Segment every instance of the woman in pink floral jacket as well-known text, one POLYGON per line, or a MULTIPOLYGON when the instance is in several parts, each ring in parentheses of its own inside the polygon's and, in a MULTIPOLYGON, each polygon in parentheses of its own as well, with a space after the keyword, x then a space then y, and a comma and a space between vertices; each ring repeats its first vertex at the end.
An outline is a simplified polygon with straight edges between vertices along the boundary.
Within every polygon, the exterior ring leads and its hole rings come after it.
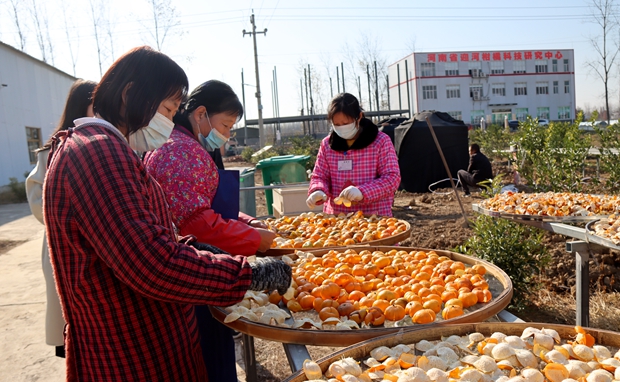
POLYGON ((328 112, 328 118, 332 123, 333 131, 322 141, 309 187, 307 203, 310 208, 318 204, 324 203, 323 212, 333 214, 353 212, 360 210, 369 215, 393 216, 391 208, 395 193, 400 183, 400 173, 397 156, 393 144, 387 135, 379 131, 377 126, 365 117, 356 97, 348 93, 341 93, 331 101, 328 112))

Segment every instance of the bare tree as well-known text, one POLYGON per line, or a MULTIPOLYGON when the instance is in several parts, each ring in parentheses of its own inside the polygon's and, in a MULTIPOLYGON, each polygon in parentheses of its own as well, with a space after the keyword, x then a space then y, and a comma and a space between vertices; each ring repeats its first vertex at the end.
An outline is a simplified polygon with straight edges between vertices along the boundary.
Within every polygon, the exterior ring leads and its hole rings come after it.
POLYGON ((601 35, 589 39, 597 55, 596 59, 586 62, 586 64, 602 81, 604 85, 605 111, 606 120, 609 121, 610 116, 609 99, 609 82, 613 76, 611 72, 616 58, 619 51, 618 42, 615 38, 618 28, 617 12, 614 0, 592 0, 591 9, 591 18, 600 28, 601 35), (615 47, 610 47, 611 43, 615 43, 615 47))
MULTIPOLYGON (((170 0, 147 0, 147 1, 151 8, 153 17, 151 25, 143 24, 149 33, 151 37, 155 42, 157 50, 161 51, 164 45, 166 38, 176 27, 180 26, 180 21, 177 15, 176 9, 170 2, 170 0)), ((176 34, 182 35, 183 31, 177 29, 176 34)))
MULTIPOLYGON (((72 66, 73 76, 76 77, 76 72, 77 56, 74 52, 70 30, 70 26, 67 20, 67 3, 63 0, 62 4, 62 8, 64 25, 65 33, 69 50, 72 66)), ((76 40, 78 45, 75 50, 79 49, 79 40, 76 40)))
POLYGON ((360 70, 365 74, 368 67, 369 68, 370 78, 371 96, 368 101, 370 105, 374 105, 369 109, 376 109, 376 103, 383 104, 382 99, 386 98, 387 90, 387 85, 384 80, 387 74, 387 59, 381 52, 381 44, 378 38, 374 35, 366 33, 362 33, 357 43, 358 47, 357 52, 357 63, 360 70), (377 72, 373 71, 376 63, 377 72))
POLYGON ((25 29, 24 31, 23 21, 20 16, 22 14, 18 8, 21 3, 16 0, 9 0, 13 11, 13 19, 15 23, 17 29, 19 41, 20 50, 25 51, 26 40, 25 29))
POLYGON ((46 17, 43 15, 40 16, 36 0, 31 0, 31 6, 30 11, 33 23, 35 30, 36 39, 41 52, 41 57, 44 62, 48 62, 48 57, 47 53, 48 45, 45 30, 45 25, 47 24, 46 17))
POLYGON ((91 0, 89 1, 91 13, 91 18, 94 30, 94 34, 96 45, 98 61, 99 68, 100 72, 100 76, 103 76, 103 70, 102 63, 104 56, 102 49, 103 40, 101 34, 102 32, 99 27, 100 22, 101 8, 101 3, 97 0, 91 0))

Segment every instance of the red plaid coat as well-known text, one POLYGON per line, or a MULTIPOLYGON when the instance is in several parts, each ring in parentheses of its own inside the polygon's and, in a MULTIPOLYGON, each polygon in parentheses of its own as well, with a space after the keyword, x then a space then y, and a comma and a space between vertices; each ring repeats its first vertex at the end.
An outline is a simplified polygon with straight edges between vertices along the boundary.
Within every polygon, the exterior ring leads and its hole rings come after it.
POLYGON ((391 208, 395 193, 400 183, 400 172, 394 147, 389 137, 382 132, 378 132, 377 138, 368 146, 362 149, 355 149, 342 152, 333 150, 329 145, 329 136, 322 140, 310 183, 309 194, 317 190, 321 190, 327 194, 328 199, 323 208, 324 212, 333 214, 353 212, 361 209, 366 215, 375 214, 383 216, 392 216, 391 208), (339 196, 340 192, 349 185, 353 185, 359 188, 363 195, 363 200, 348 208, 343 205, 336 205, 332 199, 339 196), (338 171, 338 162, 344 160, 352 160, 352 171, 338 171))
POLYGON ((44 214, 51 259, 66 322, 67 379, 85 381, 207 381, 206 371, 202 359, 193 305, 204 304, 227 306, 241 300, 251 281, 251 269, 244 257, 233 257, 202 252, 177 242, 163 192, 117 130, 104 121, 95 124, 91 118, 88 123, 64 133, 51 155, 44 187, 44 214))

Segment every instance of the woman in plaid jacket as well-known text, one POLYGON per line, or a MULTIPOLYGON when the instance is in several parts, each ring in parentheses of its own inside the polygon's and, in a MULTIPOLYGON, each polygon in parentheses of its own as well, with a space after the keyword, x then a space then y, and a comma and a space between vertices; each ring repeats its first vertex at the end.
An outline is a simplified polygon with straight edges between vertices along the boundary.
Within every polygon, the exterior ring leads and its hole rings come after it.
POLYGON ((322 141, 309 187, 307 203, 311 209, 318 204, 324 203, 323 212, 334 214, 353 212, 360 210, 369 215, 392 216, 391 208, 395 193, 400 183, 400 172, 394 147, 387 135, 379 131, 377 126, 365 117, 356 97, 348 93, 341 93, 331 101, 328 112, 328 118, 332 124, 332 132, 322 141))

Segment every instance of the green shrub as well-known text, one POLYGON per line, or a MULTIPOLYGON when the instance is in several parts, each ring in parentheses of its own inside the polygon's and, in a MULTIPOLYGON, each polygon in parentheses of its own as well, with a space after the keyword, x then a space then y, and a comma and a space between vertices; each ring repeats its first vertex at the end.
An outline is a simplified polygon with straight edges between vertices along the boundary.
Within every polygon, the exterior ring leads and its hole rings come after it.
POLYGON ((252 147, 246 146, 241 153, 241 156, 245 162, 251 162, 252 158, 252 153, 253 155, 255 151, 252 147))
POLYGON ((596 132, 600 138, 600 170, 607 175, 604 185, 607 190, 612 193, 617 193, 620 188, 620 154, 616 151, 620 146, 620 125, 617 124, 604 127, 595 127, 596 132))
POLYGON ((469 238, 463 246, 459 247, 457 251, 471 255, 493 263, 504 271, 511 279, 513 286, 513 295, 512 306, 519 311, 525 308, 527 296, 539 287, 537 277, 540 273, 541 269, 549 263, 550 257, 542 242, 544 231, 522 224, 503 219, 498 219, 481 214, 473 223, 473 236, 469 238))
POLYGON ((8 178, 10 181, 9 186, 14 195, 16 199, 16 202, 26 202, 27 198, 25 186, 25 182, 19 182, 18 178, 13 177, 8 178))
POLYGON ((547 126, 539 126, 536 120, 529 118, 521 124, 518 134, 517 168, 521 177, 536 191, 573 192, 584 191, 582 181, 584 164, 591 145, 591 137, 579 130, 580 117, 574 123, 564 122, 554 122, 547 126))
POLYGON ((481 151, 489 157, 499 161, 503 161, 508 160, 508 153, 506 152, 514 139, 515 134, 507 131, 502 127, 504 125, 492 124, 487 127, 486 130, 477 129, 471 130, 469 136, 470 140, 470 144, 476 143, 481 147, 481 151))

